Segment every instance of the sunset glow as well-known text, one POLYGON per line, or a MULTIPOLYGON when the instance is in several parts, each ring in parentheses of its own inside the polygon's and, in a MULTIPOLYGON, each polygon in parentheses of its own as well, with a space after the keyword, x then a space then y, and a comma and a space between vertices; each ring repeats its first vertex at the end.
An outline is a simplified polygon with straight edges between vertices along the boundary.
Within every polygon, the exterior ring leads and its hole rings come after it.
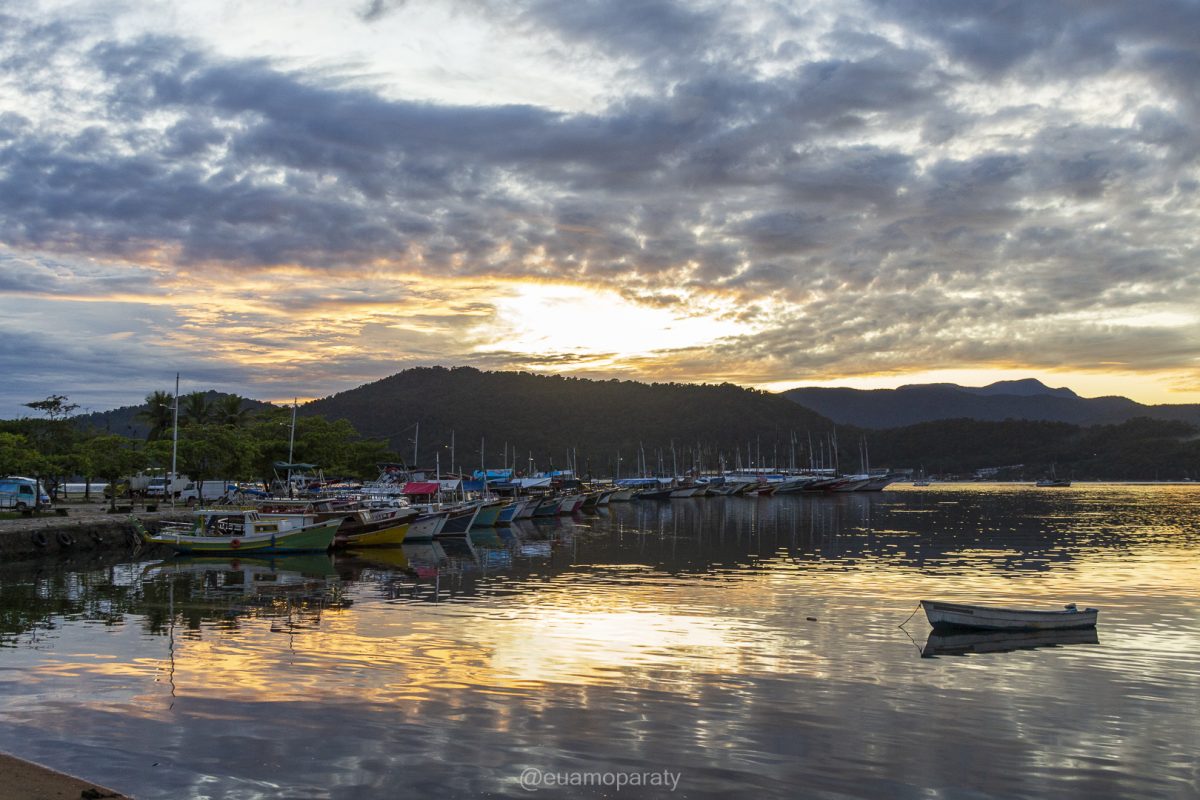
POLYGON ((1148 16, 1126 7, 1027 10, 1036 19, 1004 20, 965 6, 938 12, 920 4, 820 3, 794 13, 776 5, 654 2, 622 15, 595 4, 326 3, 303 0, 272 9, 222 0, 141 5, 43 0, 6 9, 0 40, 0 266, 0 416, 20 415, 24 402, 61 392, 93 410, 137 402, 181 372, 190 389, 211 388, 262 398, 325 396, 419 365, 444 364, 655 381, 727 381, 768 389, 808 385, 887 386, 941 380, 977 385, 1030 376, 1089 396, 1119 394, 1147 403, 1200 402, 1200 292, 1195 97, 1193 8, 1148 16))

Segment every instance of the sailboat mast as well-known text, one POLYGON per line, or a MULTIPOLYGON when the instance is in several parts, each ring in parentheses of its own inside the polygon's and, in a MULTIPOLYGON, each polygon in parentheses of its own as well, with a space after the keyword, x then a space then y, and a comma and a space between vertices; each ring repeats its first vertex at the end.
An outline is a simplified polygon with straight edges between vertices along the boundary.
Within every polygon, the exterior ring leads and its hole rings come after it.
POLYGON ((292 469, 296 420, 296 413, 298 402, 298 398, 294 398, 289 441, 288 468, 288 496, 291 497, 293 492, 292 483, 292 469))
POLYGON ((166 490, 170 494, 172 508, 175 504, 175 494, 173 490, 173 485, 177 478, 176 472, 177 466, 179 395, 179 384, 180 376, 177 371, 175 386, 173 417, 172 457, 171 466, 171 473, 166 490))

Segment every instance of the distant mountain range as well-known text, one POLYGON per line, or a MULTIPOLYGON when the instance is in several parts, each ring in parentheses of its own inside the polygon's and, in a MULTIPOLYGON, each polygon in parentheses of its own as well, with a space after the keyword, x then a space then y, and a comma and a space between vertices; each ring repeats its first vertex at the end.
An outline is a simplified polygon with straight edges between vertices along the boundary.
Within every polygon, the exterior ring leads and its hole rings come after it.
MULTIPOLYGON (((635 475, 641 451, 651 471, 687 470, 699 449, 704 467, 713 469, 722 455, 728 468, 756 462, 786 466, 794 455, 799 466, 826 459, 835 422, 842 426, 837 437, 841 468, 852 471, 859 466, 863 436, 852 428, 867 429, 871 464, 969 476, 976 469, 1016 465, 1003 473, 1007 477, 1040 477, 1056 467, 1063 476, 1128 479, 1195 478, 1200 455, 1200 405, 1146 406, 1121 397, 1081 398, 1067 388, 1053 389, 1035 380, 999 382, 982 388, 942 384, 905 386, 895 390, 797 389, 779 395, 732 385, 659 384, 434 367, 413 369, 301 406, 298 414, 348 420, 362 436, 385 440, 400 459, 425 467, 451 468, 450 443, 454 442, 453 465, 472 470, 485 458, 488 466, 498 466, 504 458, 519 469, 563 467, 573 458, 583 473, 635 475)), ((80 427, 143 438, 148 428, 137 416, 143 405, 75 417, 80 427)))
POLYGON ((965 387, 952 384, 918 384, 902 386, 896 389, 864 390, 845 388, 802 387, 784 392, 785 397, 840 424, 872 429, 887 429, 940 420, 967 419, 984 421, 1025 420, 1064 422, 1082 426, 1119 423, 1139 417, 1200 423, 1200 404, 1144 405, 1123 397, 1082 398, 1068 388, 1050 388, 1034 378, 1015 381, 1002 381, 982 387, 965 387))

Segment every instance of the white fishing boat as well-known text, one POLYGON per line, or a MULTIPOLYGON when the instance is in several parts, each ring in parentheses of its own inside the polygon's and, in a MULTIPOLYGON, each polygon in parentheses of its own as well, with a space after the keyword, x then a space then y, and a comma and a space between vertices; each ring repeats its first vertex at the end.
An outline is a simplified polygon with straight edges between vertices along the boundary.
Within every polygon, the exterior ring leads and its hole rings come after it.
POLYGON ((1074 603, 1065 606, 1062 611, 1052 611, 1004 608, 991 606, 958 604, 921 599, 920 603, 930 624, 935 628, 968 628, 984 630, 1045 630, 1095 627, 1099 609, 1089 608, 1079 610, 1074 603))

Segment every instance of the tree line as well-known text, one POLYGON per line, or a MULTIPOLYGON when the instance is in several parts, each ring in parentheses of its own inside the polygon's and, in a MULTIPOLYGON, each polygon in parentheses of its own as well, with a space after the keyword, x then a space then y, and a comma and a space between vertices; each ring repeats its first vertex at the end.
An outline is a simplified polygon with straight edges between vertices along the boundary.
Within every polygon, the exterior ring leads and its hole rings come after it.
MULTIPOLYGON (((293 444, 292 409, 270 406, 255 410, 247 399, 236 395, 212 397, 210 393, 195 392, 179 396, 179 422, 176 458, 177 471, 196 481, 220 479, 270 483, 275 476, 274 463, 287 460, 291 449, 294 461, 317 464, 331 475, 373 477, 378 463, 395 459, 383 441, 363 438, 347 420, 330 421, 318 415, 296 419, 293 444)), ((171 392, 153 391, 138 414, 150 427, 144 440, 75 425, 71 417, 77 406, 62 394, 24 404, 41 415, 0 422, 0 475, 21 475, 39 478, 51 492, 71 478, 115 484, 142 470, 171 468, 174 443, 175 399, 171 392)))

